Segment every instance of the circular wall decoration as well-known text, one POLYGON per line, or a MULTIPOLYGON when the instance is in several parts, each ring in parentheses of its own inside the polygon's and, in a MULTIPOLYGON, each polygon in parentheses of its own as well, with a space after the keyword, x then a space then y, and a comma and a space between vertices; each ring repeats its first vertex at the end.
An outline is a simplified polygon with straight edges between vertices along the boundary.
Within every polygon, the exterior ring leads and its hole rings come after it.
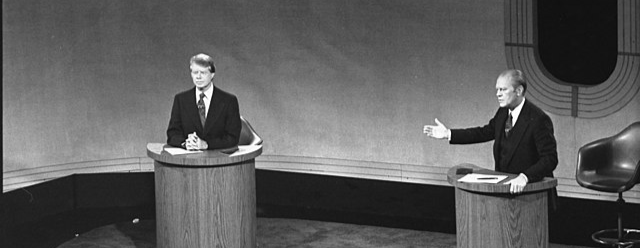
POLYGON ((617 13, 618 23, 617 40, 618 44, 617 57, 615 68, 607 80, 594 86, 587 86, 562 82, 551 75, 544 67, 537 52, 538 46, 536 41, 537 29, 535 8, 536 0, 505 0, 505 50, 508 67, 522 70, 529 83, 527 97, 546 110, 557 115, 571 116, 583 118, 601 118, 616 112, 625 106, 640 92, 640 0, 617 0, 617 13))

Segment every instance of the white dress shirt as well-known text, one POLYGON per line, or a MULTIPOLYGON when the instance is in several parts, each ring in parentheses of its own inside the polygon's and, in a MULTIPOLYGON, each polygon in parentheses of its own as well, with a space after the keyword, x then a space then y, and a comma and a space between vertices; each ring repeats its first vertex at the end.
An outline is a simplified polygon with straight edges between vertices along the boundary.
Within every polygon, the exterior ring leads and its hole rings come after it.
POLYGON ((521 111, 525 101, 525 98, 523 98, 523 101, 513 110, 509 110, 510 115, 511 113, 512 119, 512 127, 515 126, 521 111))
MULTIPOLYGON (((204 91, 205 96, 203 100, 205 105, 205 117, 207 116, 210 105, 211 99, 212 99, 212 95, 214 90, 214 86, 212 84, 210 88, 204 91)), ((196 105, 200 98, 200 94, 202 93, 196 86, 196 105)))

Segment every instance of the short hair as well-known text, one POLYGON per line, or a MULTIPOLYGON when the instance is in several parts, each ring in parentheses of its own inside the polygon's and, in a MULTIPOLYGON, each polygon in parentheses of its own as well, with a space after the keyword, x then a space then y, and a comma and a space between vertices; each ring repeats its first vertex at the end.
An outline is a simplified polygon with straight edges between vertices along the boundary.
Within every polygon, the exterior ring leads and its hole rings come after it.
POLYGON ((511 82, 515 89, 518 85, 523 87, 523 95, 524 95, 527 89, 527 84, 523 74, 522 71, 515 69, 510 69, 502 72, 499 76, 499 77, 503 77, 510 82, 511 82))
POLYGON ((210 71, 210 72, 215 73, 215 67, 214 62, 212 57, 206 54, 202 53, 195 55, 190 59, 190 65, 195 64, 196 64, 203 67, 208 67, 210 71))

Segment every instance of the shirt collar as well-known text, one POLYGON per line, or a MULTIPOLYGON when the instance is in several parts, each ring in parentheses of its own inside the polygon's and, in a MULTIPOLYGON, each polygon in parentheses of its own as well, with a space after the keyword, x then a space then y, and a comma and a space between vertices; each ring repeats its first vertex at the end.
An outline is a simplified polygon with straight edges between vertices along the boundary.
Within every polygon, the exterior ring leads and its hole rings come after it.
MULTIPOLYGON (((212 96, 214 89, 215 86, 211 85, 208 89, 204 91, 204 93, 207 99, 212 99, 212 96)), ((200 99, 199 98, 200 93, 202 93, 202 91, 200 91, 196 86, 196 100, 200 99)))

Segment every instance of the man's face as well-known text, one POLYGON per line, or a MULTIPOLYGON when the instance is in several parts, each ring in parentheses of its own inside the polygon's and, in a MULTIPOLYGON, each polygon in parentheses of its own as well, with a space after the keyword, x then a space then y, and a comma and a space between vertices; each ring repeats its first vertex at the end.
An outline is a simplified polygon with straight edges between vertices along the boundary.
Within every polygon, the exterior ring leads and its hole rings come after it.
POLYGON ((519 90, 515 88, 513 84, 505 77, 501 77, 497 79, 496 88, 496 96, 498 100, 500 107, 507 107, 510 109, 514 109, 520 102, 519 90))
POLYGON ((211 84, 212 86, 212 80, 214 76, 214 73, 210 72, 210 71, 209 67, 204 67, 194 63, 190 67, 192 80, 196 87, 197 87, 201 90, 206 90, 211 84))

